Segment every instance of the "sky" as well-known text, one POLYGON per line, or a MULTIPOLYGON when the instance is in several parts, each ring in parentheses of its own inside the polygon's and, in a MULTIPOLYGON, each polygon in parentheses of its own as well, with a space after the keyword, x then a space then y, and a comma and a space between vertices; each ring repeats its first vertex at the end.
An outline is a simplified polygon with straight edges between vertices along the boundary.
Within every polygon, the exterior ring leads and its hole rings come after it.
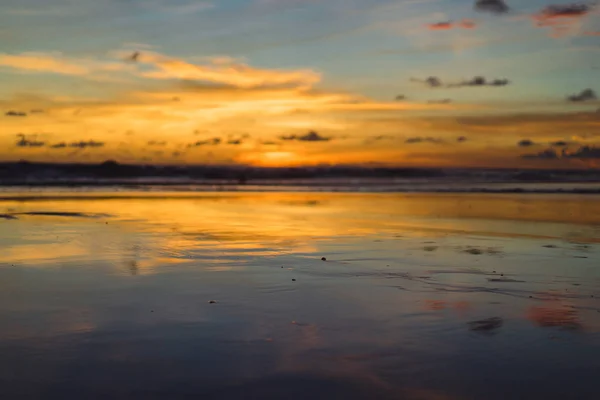
POLYGON ((600 168, 600 4, 592 2, 559 2, 539 0, 0 0, 0 161, 101 162, 109 159, 124 163, 183 164, 240 164, 262 166, 296 166, 334 164, 445 167, 600 168))

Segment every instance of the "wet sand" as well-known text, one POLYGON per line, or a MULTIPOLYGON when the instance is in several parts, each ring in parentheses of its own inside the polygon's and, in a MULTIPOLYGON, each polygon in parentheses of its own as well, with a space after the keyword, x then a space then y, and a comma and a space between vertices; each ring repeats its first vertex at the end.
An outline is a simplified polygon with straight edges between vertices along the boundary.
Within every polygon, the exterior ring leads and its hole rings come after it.
POLYGON ((600 369, 600 197, 569 195, 447 195, 287 193, 137 193, 69 194, 63 192, 37 197, 6 194, 0 202, 0 391, 6 399, 269 399, 373 399, 595 399, 598 395, 597 373, 600 369))

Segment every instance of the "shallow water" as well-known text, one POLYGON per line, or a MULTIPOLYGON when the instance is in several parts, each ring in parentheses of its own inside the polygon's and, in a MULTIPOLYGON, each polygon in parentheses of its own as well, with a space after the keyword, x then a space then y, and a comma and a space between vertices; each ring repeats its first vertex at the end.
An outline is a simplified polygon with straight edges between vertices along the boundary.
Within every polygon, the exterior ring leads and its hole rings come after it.
POLYGON ((11 192, 0 201, 0 391, 6 399, 87 399, 272 398, 417 399, 596 398, 600 362, 600 198, 595 196, 556 195, 445 195, 289 193, 111 193, 75 194, 62 191, 41 198, 11 192))

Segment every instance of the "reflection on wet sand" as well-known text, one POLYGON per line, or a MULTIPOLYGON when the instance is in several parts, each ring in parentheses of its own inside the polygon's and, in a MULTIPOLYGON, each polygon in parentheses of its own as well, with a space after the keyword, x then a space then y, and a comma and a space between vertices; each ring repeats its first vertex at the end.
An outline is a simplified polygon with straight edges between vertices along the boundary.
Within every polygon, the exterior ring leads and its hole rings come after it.
POLYGON ((572 330, 578 330, 582 328, 582 326, 579 319, 577 310, 567 306, 561 306, 555 307, 531 307, 528 312, 528 318, 539 327, 557 327, 572 330))
POLYGON ((586 197, 459 196, 249 193, 156 196, 113 195, 38 199, 8 199, 0 201, 0 213, 18 218, 0 218, 0 386, 9 398, 28 399, 101 398, 188 399, 288 398, 417 399, 596 398, 596 372, 600 366, 600 277, 598 247, 599 204, 586 197))

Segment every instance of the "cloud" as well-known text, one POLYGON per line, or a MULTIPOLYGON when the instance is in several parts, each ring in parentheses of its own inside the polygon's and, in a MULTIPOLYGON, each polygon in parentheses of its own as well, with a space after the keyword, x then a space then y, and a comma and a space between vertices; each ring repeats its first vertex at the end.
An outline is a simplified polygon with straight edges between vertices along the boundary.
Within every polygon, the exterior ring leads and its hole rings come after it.
POLYGON ((448 104, 452 102, 452 100, 448 98, 445 99, 431 100, 428 101, 429 104, 448 104))
POLYGON ((299 135, 281 136, 280 139, 286 141, 297 141, 314 142, 325 141, 329 141, 332 139, 329 137, 324 137, 314 131, 311 131, 304 135, 299 135))
POLYGON ((26 117, 27 115, 27 113, 19 111, 11 110, 10 110, 5 113, 5 116, 14 117, 26 117))
POLYGON ((473 20, 464 19, 456 22, 452 21, 447 21, 430 24, 427 25, 428 29, 433 31, 444 30, 456 29, 460 28, 465 29, 474 29, 477 25, 473 20))
POLYGON ((587 146, 582 146, 574 152, 570 153, 565 152, 564 155, 565 158, 582 159, 582 160, 587 159, 600 159, 600 147, 589 146, 585 145, 587 146))
POLYGON ((205 82, 243 88, 280 87, 291 87, 310 88, 321 80, 321 74, 311 69, 298 69, 292 70, 255 68, 231 58, 217 57, 203 58, 201 63, 196 63, 146 50, 147 51, 116 51, 103 58, 78 58, 68 57, 60 53, 52 53, 28 52, 17 54, 0 53, 0 67, 5 67, 21 71, 79 76, 89 79, 117 79, 116 73, 123 73, 134 76, 150 79, 173 80, 186 80, 194 82, 205 82))
POLYGON ((444 142, 441 139, 432 137, 413 137, 405 139, 405 143, 408 144, 429 143, 439 144, 444 142))
POLYGON ((60 149, 68 147, 66 146, 68 145, 64 142, 61 142, 54 144, 50 146, 48 146, 52 149, 60 149))
POLYGON ((495 14, 500 14, 507 13, 510 9, 504 0, 476 0, 474 6, 474 10, 481 12, 489 12, 495 14))
POLYGON ((210 59, 204 64, 195 64, 181 59, 175 58, 152 52, 143 52, 136 56, 137 64, 142 64, 153 67, 153 69, 139 71, 139 75, 147 78, 158 79, 174 79, 209 82, 228 85, 243 88, 270 87, 310 87, 321 80, 321 75, 315 71, 309 69, 293 70, 259 69, 231 59, 226 62, 221 59, 210 59))
POLYGON ((495 79, 488 81, 485 77, 477 76, 472 79, 453 84, 449 84, 446 86, 450 88, 461 87, 482 87, 486 86, 493 87, 499 87, 509 85, 510 81, 507 79, 495 79))
POLYGON ((84 149, 89 147, 90 148, 95 148, 102 147, 106 144, 103 142, 98 142, 93 140, 89 140, 87 141, 81 141, 73 142, 69 144, 69 147, 74 148, 84 149))
POLYGON ((567 97, 567 100, 573 102, 583 102, 597 99, 597 96, 594 90, 593 90, 589 88, 582 90, 580 93, 571 95, 567 97))
POLYGON ((577 24, 583 18, 592 12, 594 5, 590 5, 585 3, 570 3, 572 4, 556 5, 549 5, 531 16, 531 19, 535 26, 543 28, 550 28, 553 36, 558 37, 562 36, 570 32, 570 27, 577 24))
POLYGON ((243 143, 241 139, 232 139, 227 142, 228 145, 239 145, 243 143))
POLYGON ((468 140, 467 137, 463 136, 459 136, 456 140, 457 140, 457 142, 461 143, 466 141, 468 140))
POLYGON ((167 144, 167 142, 165 141, 157 141, 151 140, 153 141, 148 141, 147 144, 149 146, 166 146, 167 144))
POLYGON ((559 159, 592 160, 600 159, 600 147, 585 145, 586 146, 581 146, 577 149, 573 151, 569 151, 564 148, 560 154, 555 149, 549 148, 538 153, 530 154, 526 154, 521 156, 522 158, 531 159, 542 159, 546 160, 559 159))
POLYGON ((571 3, 573 4, 555 5, 549 5, 537 13, 532 16, 540 25, 552 25, 556 22, 552 20, 568 18, 579 18, 586 15, 592 11, 593 6, 583 3, 571 3))
POLYGON ((28 139, 24 134, 17 134, 18 138, 19 138, 15 144, 18 147, 30 147, 37 148, 45 146, 46 144, 45 142, 36 140, 35 135, 32 139, 28 139))
POLYGON ((549 144, 552 146, 561 147, 565 147, 569 145, 569 142, 560 140, 558 141, 556 141, 549 144))
POLYGON ((524 139, 522 140, 521 140, 516 144, 520 147, 529 147, 534 145, 535 144, 532 140, 528 139, 524 139))
POLYGON ((555 160, 559 158, 559 156, 557 152, 553 149, 547 149, 537 153, 527 154, 521 155, 521 158, 526 159, 534 159, 551 160, 555 160))
POLYGON ((406 99, 406 96, 404 95, 397 95, 395 98, 396 101, 401 101, 406 99))
POLYGON ((189 144, 185 147, 191 148, 189 147, 198 147, 210 145, 214 146, 219 145, 222 143, 222 139, 218 137, 213 137, 215 138, 212 138, 195 142, 195 143, 189 144))
POLYGON ((430 77, 423 79, 415 78, 411 78, 410 81, 419 83, 423 83, 432 88, 437 88, 443 86, 441 81, 438 77, 430 76, 430 77))
POLYGON ((84 66, 81 62, 73 61, 58 54, 48 53, 36 53, 30 52, 15 55, 0 53, 0 66, 8 67, 13 69, 37 72, 48 72, 66 75, 85 75, 89 73, 90 69, 84 66))
POLYGON ((500 87, 509 85, 511 82, 507 79, 496 79, 488 80, 482 76, 476 76, 471 79, 462 81, 461 82, 444 84, 440 78, 431 76, 425 79, 411 78, 410 81, 415 82, 422 83, 426 85, 431 88, 442 88, 440 87, 448 88, 471 87, 500 87))

